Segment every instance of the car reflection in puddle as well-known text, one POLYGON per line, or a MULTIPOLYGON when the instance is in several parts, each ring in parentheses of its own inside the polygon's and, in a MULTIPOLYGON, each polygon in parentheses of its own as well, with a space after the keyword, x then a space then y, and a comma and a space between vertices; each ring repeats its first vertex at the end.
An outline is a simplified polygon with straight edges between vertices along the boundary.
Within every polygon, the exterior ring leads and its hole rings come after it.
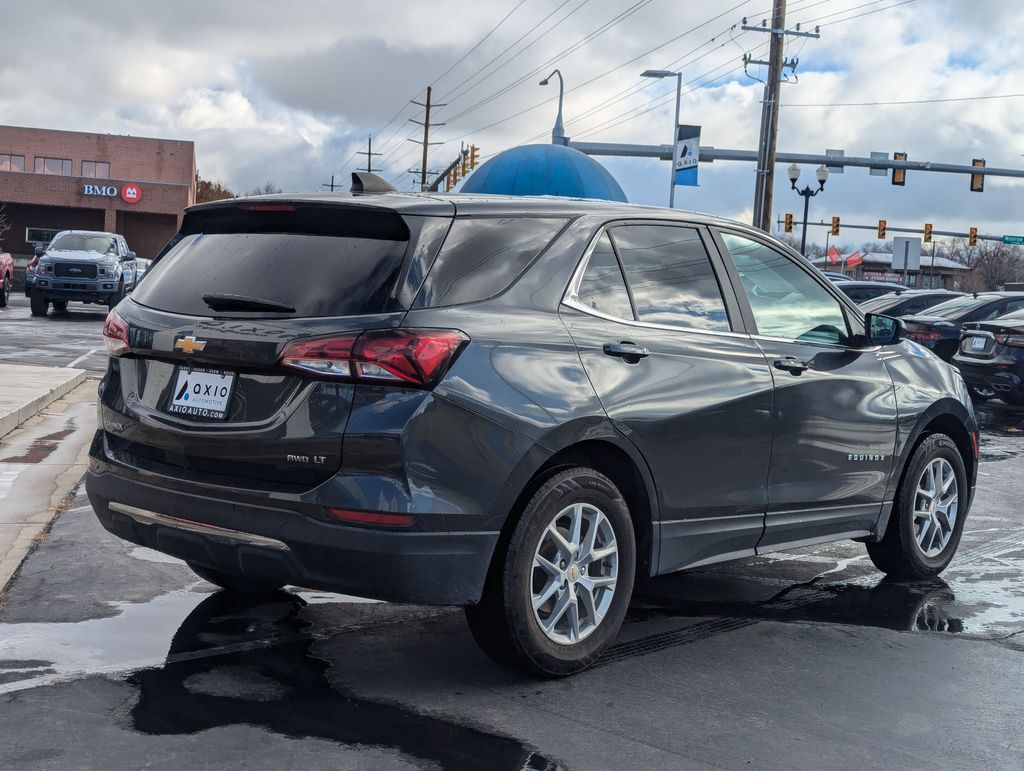
POLYGON ((981 437, 981 461, 999 461, 1024 456, 1024 408, 1011 406, 997 401, 975 404, 981 437))
POLYGON ((719 577, 698 576, 683 586, 660 586, 658 581, 645 589, 642 602, 631 609, 631 618, 636 620, 659 615, 705 617, 714 616, 792 622, 805 621, 876 627, 898 631, 918 631, 960 633, 967 631, 962 607, 958 606, 953 590, 946 582, 938 578, 922 582, 901 582, 885 579, 869 585, 858 583, 819 583, 815 581, 790 586, 765 599, 747 596, 757 592, 751 582, 739 581, 732 583, 719 577))
POLYGON ((316 639, 302 613, 307 604, 301 597, 283 591, 247 596, 218 591, 202 601, 183 622, 174 636, 164 665, 135 672, 127 678, 140 692, 127 717, 129 728, 151 735, 190 734, 221 726, 239 724, 258 726, 294 738, 318 738, 347 744, 393 748, 409 756, 449 768, 528 769, 560 769, 562 765, 535 752, 517 740, 421 713, 400 705, 363 699, 329 682, 330 662, 313 651, 316 639))

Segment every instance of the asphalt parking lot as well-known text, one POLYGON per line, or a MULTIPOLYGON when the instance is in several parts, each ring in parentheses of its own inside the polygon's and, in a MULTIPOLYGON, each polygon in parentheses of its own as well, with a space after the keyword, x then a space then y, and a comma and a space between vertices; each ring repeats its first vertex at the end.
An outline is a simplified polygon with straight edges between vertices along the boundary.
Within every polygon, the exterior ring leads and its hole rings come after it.
MULTIPOLYGON (((21 568, 0 605, 0 766, 5 768, 212 767, 549 769, 694 768, 1020 768, 1024 750, 1024 510, 1024 412, 994 402, 978 409, 984 428, 978 491, 958 554, 941 579, 918 584, 883 581, 858 543, 838 543, 682 573, 653 581, 635 600, 619 640, 594 669, 563 681, 536 681, 499 669, 477 651, 458 609, 399 606, 295 589, 243 598, 216 592, 177 561, 117 540, 100 528, 85 497, 79 493, 21 568)), ((102 369, 99 331, 106 309, 74 305, 67 316, 31 320, 23 297, 0 314, 0 360, 102 369)), ((32 463, 45 463, 53 443, 35 448, 32 463)))
POLYGON ((28 298, 21 292, 11 294, 9 306, 0 310, 0 363, 4 362, 50 366, 69 366, 101 372, 107 365, 100 332, 108 310, 105 305, 89 305, 70 302, 67 313, 58 313, 51 310, 46 318, 31 317, 28 298))

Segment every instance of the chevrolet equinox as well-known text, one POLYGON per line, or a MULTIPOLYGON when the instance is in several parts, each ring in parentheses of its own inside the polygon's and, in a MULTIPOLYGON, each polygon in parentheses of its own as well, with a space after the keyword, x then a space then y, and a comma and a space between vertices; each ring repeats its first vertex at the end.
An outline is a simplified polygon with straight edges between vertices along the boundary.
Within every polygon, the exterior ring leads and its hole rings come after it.
POLYGON ((100 387, 99 428, 92 444, 86 490, 103 526, 123 539, 181 558, 200 576, 229 591, 256 591, 295 585, 399 602, 464 606, 472 636, 491 658, 545 676, 570 675, 594 663, 620 630, 635 582, 685 568, 842 539, 861 540, 878 569, 903 578, 926 578, 942 572, 957 548, 977 477, 977 426, 965 384, 953 368, 902 334, 901 322, 859 308, 783 243, 745 225, 698 214, 584 200, 381 193, 361 195, 282 195, 196 205, 134 293, 111 311, 102 331, 110 360, 100 387))

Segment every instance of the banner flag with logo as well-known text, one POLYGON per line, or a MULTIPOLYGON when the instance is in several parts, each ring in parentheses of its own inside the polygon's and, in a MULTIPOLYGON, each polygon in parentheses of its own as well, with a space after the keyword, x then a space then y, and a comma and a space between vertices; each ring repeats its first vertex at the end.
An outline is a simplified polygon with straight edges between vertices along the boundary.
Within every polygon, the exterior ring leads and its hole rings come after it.
POLYGON ((863 260, 859 251, 856 251, 848 256, 846 259, 846 267, 853 268, 861 264, 862 264, 863 260))
POLYGON ((828 250, 827 255, 829 262, 833 265, 837 265, 840 261, 841 257, 840 253, 838 249, 835 245, 831 245, 828 250))
POLYGON ((701 127, 690 125, 677 125, 677 138, 674 150, 674 185, 698 186, 698 178, 699 147, 701 127))

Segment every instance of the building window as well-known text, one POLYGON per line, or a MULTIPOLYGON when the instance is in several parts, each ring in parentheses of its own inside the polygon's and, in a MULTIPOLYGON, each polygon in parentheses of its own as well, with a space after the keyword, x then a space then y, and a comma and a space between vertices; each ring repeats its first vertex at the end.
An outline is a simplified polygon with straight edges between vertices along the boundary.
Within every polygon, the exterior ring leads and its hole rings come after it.
POLYGON ((109 163, 105 162, 87 161, 82 161, 81 166, 81 177, 109 179, 109 163))
POLYGON ((35 157, 35 173, 62 175, 70 176, 72 173, 72 165, 71 160, 67 159, 45 158, 35 157))
POLYGON ((24 164, 25 160, 24 156, 5 154, 0 154, 0 171, 5 171, 24 172, 24 164))

